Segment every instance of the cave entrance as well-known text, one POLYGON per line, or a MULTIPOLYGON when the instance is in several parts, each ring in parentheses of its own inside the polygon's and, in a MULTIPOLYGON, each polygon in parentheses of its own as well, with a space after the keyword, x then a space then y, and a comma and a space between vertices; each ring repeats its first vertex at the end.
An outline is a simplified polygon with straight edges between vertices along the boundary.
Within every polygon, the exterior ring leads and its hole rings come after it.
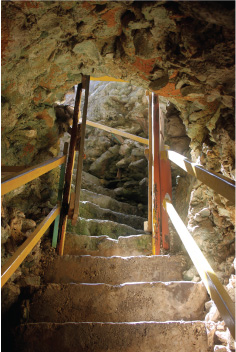
MULTIPOLYGON (((59 229, 60 227, 59 236, 60 240, 59 251, 62 256, 65 238, 65 232, 68 219, 71 219, 72 226, 75 226, 79 213, 79 207, 80 193, 82 178, 82 168, 84 156, 85 126, 88 126, 111 133, 115 139, 126 138, 139 143, 144 144, 146 148, 145 153, 148 160, 148 220, 144 225, 144 230, 153 233, 153 254, 159 254, 161 247, 165 249, 169 249, 169 240, 168 217, 166 212, 161 205, 167 192, 171 196, 171 181, 170 162, 165 159, 160 159, 160 150, 164 150, 164 116, 159 114, 159 106, 158 97, 150 92, 145 92, 149 102, 148 112, 149 132, 149 139, 114 128, 92 121, 87 120, 88 101, 90 77, 84 76, 81 83, 77 86, 72 128, 70 130, 71 136, 67 167, 65 177, 65 182, 62 206, 62 211, 59 229), (78 150, 78 157, 75 186, 75 191, 71 193, 71 187, 76 149, 78 150), (78 119, 81 98, 83 89, 85 93, 82 121, 78 119)), ((119 82, 128 83, 123 80, 113 78, 105 76, 104 77, 92 78, 91 81, 119 82)), ((118 175, 120 170, 118 169, 118 175)))

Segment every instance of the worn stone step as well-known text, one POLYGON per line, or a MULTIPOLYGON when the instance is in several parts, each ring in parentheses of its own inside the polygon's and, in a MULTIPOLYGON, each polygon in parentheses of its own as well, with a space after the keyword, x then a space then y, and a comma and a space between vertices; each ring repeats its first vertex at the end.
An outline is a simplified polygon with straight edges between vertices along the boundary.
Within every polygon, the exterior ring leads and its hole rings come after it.
MULTIPOLYGON (((81 187, 84 189, 97 193, 109 196, 113 198, 115 198, 115 194, 114 190, 109 189, 102 186, 101 181, 101 180, 94 176, 90 174, 83 171, 82 172, 82 182, 81 187)), ((76 169, 74 169, 73 172, 72 183, 72 187, 74 183, 75 185, 76 177, 76 169)))
POLYGON ((168 282, 128 283, 119 285, 97 284, 48 284, 44 286, 40 286, 35 292, 31 300, 29 311, 29 322, 36 322, 44 321, 61 323, 70 321, 77 322, 118 322, 183 320, 187 321, 196 320, 200 320, 204 318, 204 305, 207 299, 207 292, 202 283, 179 281, 168 282))
POLYGON ((44 280, 48 283, 97 283, 118 284, 128 282, 181 281, 183 278, 182 273, 186 267, 186 261, 182 255, 174 256, 159 256, 119 257, 105 257, 83 256, 77 256, 65 255, 62 257, 57 256, 54 260, 47 263, 44 269, 44 280))
POLYGON ((200 321, 186 322, 179 321, 175 322, 142 322, 138 323, 134 322, 130 323, 69 323, 63 324, 47 323, 25 324, 18 327, 15 333, 15 348, 13 352, 49 352, 53 351, 62 352, 147 352, 209 352, 208 346, 206 328, 205 323, 200 321))
POLYGON ((75 226, 72 227, 70 219, 68 222, 67 231, 73 233, 80 235, 93 236, 107 236, 116 239, 120 236, 126 236, 140 234, 141 230, 137 230, 129 226, 124 224, 120 224, 113 221, 106 220, 92 219, 86 219, 79 217, 78 218, 75 226))
POLYGON ((134 215, 129 215, 111 210, 102 208, 97 205, 92 203, 88 201, 80 201, 80 206, 79 211, 80 217, 88 219, 103 219, 108 220, 119 223, 125 224, 132 227, 143 231, 144 226, 144 222, 148 219, 134 215))
POLYGON ((81 193, 80 200, 83 201, 88 201, 97 205, 101 207, 101 208, 108 209, 118 212, 126 214, 136 215, 140 215, 140 212, 138 208, 127 203, 121 202, 118 201, 109 196, 104 195, 96 193, 83 189, 81 189, 81 193))
POLYGON ((65 245, 64 250, 64 254, 79 255, 106 256, 125 256, 148 255, 152 255, 152 240, 150 234, 144 234, 128 236, 121 236, 117 239, 113 239, 107 236, 91 236, 79 235, 71 233, 66 233, 65 245))

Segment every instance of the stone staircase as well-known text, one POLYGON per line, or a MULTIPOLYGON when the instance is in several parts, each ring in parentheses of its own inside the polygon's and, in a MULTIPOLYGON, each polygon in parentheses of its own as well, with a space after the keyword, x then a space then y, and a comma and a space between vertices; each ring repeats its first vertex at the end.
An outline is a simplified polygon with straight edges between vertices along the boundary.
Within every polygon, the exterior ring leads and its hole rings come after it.
POLYGON ((86 226, 82 227, 76 226, 74 232, 67 233, 64 257, 49 258, 44 267, 44 284, 30 288, 29 293, 30 299, 24 321, 15 331, 15 351, 21 352, 55 351, 62 352, 106 352, 158 352, 176 351, 181 352, 208 352, 207 334, 204 321, 204 305, 207 299, 207 292, 201 283, 182 281, 182 273, 187 266, 183 255, 170 255, 151 256, 151 236, 138 230, 142 220, 133 206, 118 204, 118 211, 112 208, 116 201, 107 194, 103 194, 109 207, 103 208, 100 199, 102 194, 98 195, 91 189, 82 192, 81 210, 80 215, 88 217, 80 220, 87 224, 96 222, 100 225, 92 227, 86 226), (120 226, 123 230, 96 237, 97 232, 103 234, 102 228, 106 222, 113 224, 107 230, 112 231, 120 226), (136 229, 121 221, 128 220, 127 210, 131 211, 132 226, 136 224, 136 229), (104 214, 110 214, 113 220, 103 220, 104 214), (99 220, 90 220, 91 213, 99 217, 99 220), (79 236, 75 231, 87 231, 91 231, 79 236))

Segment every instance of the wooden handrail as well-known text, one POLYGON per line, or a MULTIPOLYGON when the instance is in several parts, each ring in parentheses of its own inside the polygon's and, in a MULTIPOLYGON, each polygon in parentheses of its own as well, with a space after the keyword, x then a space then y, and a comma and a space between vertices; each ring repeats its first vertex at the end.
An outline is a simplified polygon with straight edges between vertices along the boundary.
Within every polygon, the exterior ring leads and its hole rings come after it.
POLYGON ((59 232, 59 237, 60 241, 58 247, 59 255, 63 256, 66 229, 68 217, 68 213, 71 194, 71 188, 73 171, 74 165, 76 144, 78 131, 79 115, 81 101, 84 77, 82 77, 82 82, 77 85, 77 89, 73 117, 73 123, 71 133, 70 145, 69 147, 68 158, 65 176, 65 181, 63 195, 62 206, 62 210, 60 215, 59 232))
POLYGON ((117 82, 123 82, 127 83, 129 82, 121 79, 119 79, 112 77, 106 76, 102 76, 100 77, 90 77, 90 80, 95 81, 102 81, 117 82))
POLYGON ((204 167, 192 162, 185 157, 178 153, 174 151, 167 150, 162 152, 162 157, 166 159, 166 157, 184 170, 191 175, 196 177, 200 181, 227 199, 235 205, 235 182, 232 180, 224 176, 208 170, 204 168, 204 167))
POLYGON ((186 227, 168 198, 165 198, 163 205, 167 212, 186 249, 202 280, 208 292, 212 299, 215 303, 221 315, 229 329, 233 337, 235 338, 235 315, 234 304, 229 295, 219 280, 215 273, 197 245, 190 233, 188 231, 186 227))
POLYGON ((2 266, 1 273, 1 288, 17 269, 26 257, 31 251, 38 242, 48 228, 55 219, 60 213, 60 208, 57 204, 52 210, 44 220, 40 224, 17 250, 9 260, 2 266))
POLYGON ((98 123, 96 123, 92 121, 87 120, 86 123, 89 127, 90 126, 101 129, 114 134, 122 136, 126 138, 131 139, 140 143, 144 144, 149 145, 149 140, 145 138, 134 135, 126 132, 109 127, 98 123))
POLYGON ((76 224, 79 213, 80 196, 82 180, 83 159, 84 155, 84 148, 85 142, 86 126, 87 116, 88 102, 89 94, 90 76, 85 76, 85 98, 84 102, 82 119, 81 128, 81 132, 79 144, 79 148, 77 168, 75 184, 75 193, 74 204, 73 209, 74 209, 71 222, 72 226, 75 226, 76 224))
POLYGON ((148 91, 149 101, 149 110, 148 114, 149 122, 149 143, 148 162, 148 226, 147 230, 152 233, 152 223, 153 219, 152 212, 152 176, 153 160, 152 141, 152 97, 153 93, 149 93, 148 91))
POLYGON ((3 179, 1 183, 1 194, 3 195, 27 183, 44 174, 58 166, 66 162, 66 158, 67 157, 63 156, 61 157, 56 157, 47 161, 34 166, 28 168, 11 176, 9 176, 3 179))

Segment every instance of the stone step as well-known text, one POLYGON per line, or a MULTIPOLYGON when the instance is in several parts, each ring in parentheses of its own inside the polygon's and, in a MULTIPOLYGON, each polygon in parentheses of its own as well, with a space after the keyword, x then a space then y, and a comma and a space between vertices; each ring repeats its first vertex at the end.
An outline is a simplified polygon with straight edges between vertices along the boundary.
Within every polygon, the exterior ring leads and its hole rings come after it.
POLYGON ((80 200, 83 201, 88 201, 97 205, 102 208, 107 209, 126 214, 137 215, 139 216, 140 214, 138 207, 133 206, 127 203, 121 202, 118 201, 109 196, 104 195, 93 192, 83 189, 81 189, 81 193, 80 200))
POLYGON ((118 322, 151 321, 172 321, 183 320, 187 321, 204 319, 204 306, 208 296, 205 288, 202 283, 190 282, 183 281, 177 282, 128 283, 114 286, 106 284, 50 284, 36 288, 30 303, 28 322, 52 322, 61 323, 70 321, 77 322, 118 322))
POLYGON ((74 351, 79 352, 136 352, 209 352, 205 323, 200 321, 186 322, 179 321, 175 322, 142 322, 138 323, 134 322, 130 323, 67 323, 62 324, 50 323, 22 324, 15 332, 16 339, 14 352, 50 352, 54 351, 61 352, 70 352, 74 351))
POLYGON ((181 281, 183 278, 182 273, 186 267, 186 261, 182 255, 170 256, 166 255, 162 256, 119 257, 105 257, 83 256, 77 256, 65 255, 62 257, 57 256, 52 262, 46 264, 44 268, 44 278, 45 282, 50 283, 97 283, 118 284, 128 282, 181 281))
POLYGON ((125 224, 132 227, 143 231, 144 226, 144 222, 148 219, 134 215, 129 215, 122 213, 116 212, 109 209, 105 209, 100 207, 99 206, 88 201, 80 201, 80 206, 79 211, 80 217, 88 219, 103 219, 113 221, 119 223, 125 224))
POLYGON ((137 230, 129 226, 124 224, 120 224, 112 221, 107 220, 91 219, 86 219, 78 217, 78 219, 75 226, 72 227, 70 219, 68 222, 67 231, 73 233, 80 235, 93 236, 107 236, 116 239, 120 236, 126 236, 140 234, 141 230, 137 230))
MULTIPOLYGON (((114 190, 109 189, 102 186, 101 181, 96 177, 90 174, 83 171, 82 172, 82 182, 81 186, 83 190, 84 189, 97 193, 109 196, 113 198, 115 198, 115 194, 114 190)), ((76 178, 76 169, 74 169, 73 174, 72 181, 72 185, 75 184, 76 178)))
POLYGON ((152 255, 152 240, 150 234, 144 234, 129 236, 121 236, 117 239, 112 239, 107 236, 92 236, 78 235, 67 232, 65 241, 64 254, 79 255, 106 256, 106 257, 113 256, 127 256, 148 255, 152 255))

